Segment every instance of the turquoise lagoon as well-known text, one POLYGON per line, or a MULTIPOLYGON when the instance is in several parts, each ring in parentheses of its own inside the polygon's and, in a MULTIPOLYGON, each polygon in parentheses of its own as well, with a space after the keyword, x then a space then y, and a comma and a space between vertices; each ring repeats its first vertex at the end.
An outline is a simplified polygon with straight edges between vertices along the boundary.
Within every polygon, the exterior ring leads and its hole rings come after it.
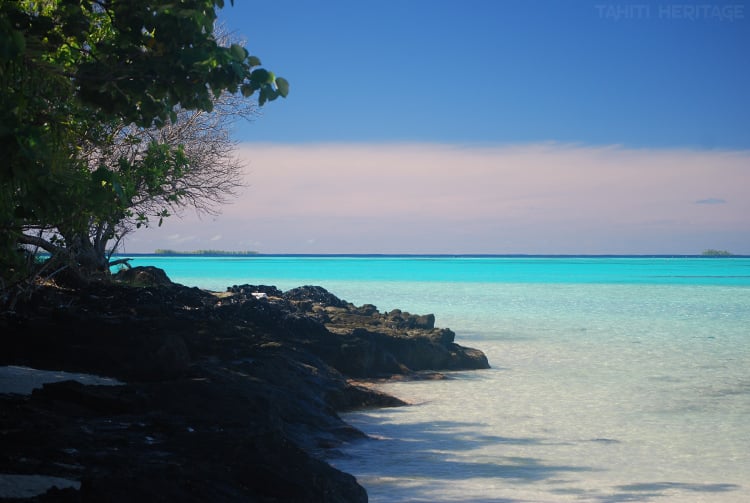
POLYGON ((397 382, 381 385, 382 389, 414 404, 406 408, 360 411, 344 415, 346 420, 373 438, 341 447, 331 455, 330 463, 356 476, 374 502, 613 502, 636 501, 673 502, 750 502, 750 258, 586 257, 317 257, 271 256, 235 257, 136 257, 132 264, 163 267, 174 281, 220 291, 233 284, 272 284, 284 289, 314 283, 355 304, 374 303, 381 311, 397 308, 416 313, 435 313, 438 325, 455 330, 459 344, 480 348, 488 355, 492 370, 454 373, 445 381, 397 382))

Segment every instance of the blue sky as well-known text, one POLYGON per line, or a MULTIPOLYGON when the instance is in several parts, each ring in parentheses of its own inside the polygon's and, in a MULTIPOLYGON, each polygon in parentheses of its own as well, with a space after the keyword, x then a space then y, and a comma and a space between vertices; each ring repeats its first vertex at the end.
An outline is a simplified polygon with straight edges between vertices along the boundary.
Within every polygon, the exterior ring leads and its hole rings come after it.
POLYGON ((240 156, 246 166, 246 191, 218 217, 199 217, 188 211, 159 228, 139 231, 127 240, 125 250, 149 252, 156 248, 254 250, 265 253, 364 253, 695 254, 712 247, 750 255, 750 4, 738 1, 662 2, 443 0, 314 1, 256 2, 236 0, 219 17, 268 68, 291 81, 290 97, 265 105, 259 118, 236 128, 240 156))
POLYGON ((417 0, 252 2, 236 0, 234 7, 228 5, 220 15, 231 31, 246 37, 248 46, 267 66, 293 83, 289 100, 266 108, 262 121, 238 131, 238 138, 247 141, 304 142, 319 141, 505 143, 549 141, 653 147, 750 148, 750 7, 740 2, 645 3, 590 1, 417 0), (716 9, 691 11, 689 7, 708 6, 716 9))

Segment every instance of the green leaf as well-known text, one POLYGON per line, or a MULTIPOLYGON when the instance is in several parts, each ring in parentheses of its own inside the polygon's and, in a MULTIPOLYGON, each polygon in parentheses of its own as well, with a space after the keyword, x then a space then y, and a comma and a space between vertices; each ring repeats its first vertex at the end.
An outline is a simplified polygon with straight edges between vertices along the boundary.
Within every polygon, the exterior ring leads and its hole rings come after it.
POLYGON ((253 86, 249 84, 243 84, 240 88, 241 94, 242 92, 243 97, 248 98, 253 95, 256 89, 253 86))
POLYGON ((279 95, 285 98, 286 98, 289 92, 289 84, 287 80, 283 78, 277 78, 276 81, 277 90, 279 95))
POLYGON ((243 47, 237 44, 232 44, 230 47, 230 52, 234 59, 241 61, 247 58, 248 54, 247 50, 243 47))
POLYGON ((260 91, 259 103, 262 107, 267 101, 272 101, 278 98, 279 95, 278 92, 269 86, 263 86, 260 91))
POLYGON ((26 41, 22 33, 18 31, 14 30, 11 36, 11 41, 8 52, 12 57, 16 57, 18 55, 23 53, 26 49, 26 41))
POLYGON ((255 56, 249 56, 248 59, 248 63, 251 67, 260 66, 261 64, 261 62, 259 58, 255 56))
POLYGON ((260 68, 262 69, 257 69, 252 72, 250 78, 251 82, 257 84, 258 86, 269 83, 273 80, 270 80, 271 74, 267 70, 260 68))
POLYGON ((105 166, 101 166, 92 173, 91 178, 94 184, 98 186, 99 185, 104 185, 112 180, 112 174, 105 166))
POLYGON ((127 202, 125 196, 122 186, 120 183, 115 181, 114 183, 113 181, 113 188, 116 194, 122 203, 126 203, 127 202))

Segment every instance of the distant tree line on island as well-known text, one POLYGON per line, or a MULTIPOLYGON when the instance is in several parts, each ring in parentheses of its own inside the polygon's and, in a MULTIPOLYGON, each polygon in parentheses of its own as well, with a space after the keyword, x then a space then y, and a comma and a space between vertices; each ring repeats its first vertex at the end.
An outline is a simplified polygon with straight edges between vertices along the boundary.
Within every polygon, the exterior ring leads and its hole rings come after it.
POLYGON ((195 256, 193 255, 201 256, 199 255, 212 256, 239 256, 256 255, 259 253, 255 251, 236 251, 214 250, 210 249, 206 250, 182 251, 178 251, 169 249, 156 249, 153 254, 160 255, 176 255, 180 256, 184 255, 195 256))
POLYGON ((724 250, 710 249, 706 249, 708 250, 703 251, 701 255, 703 256, 712 257, 725 257, 734 256, 734 254, 728 251, 724 250))

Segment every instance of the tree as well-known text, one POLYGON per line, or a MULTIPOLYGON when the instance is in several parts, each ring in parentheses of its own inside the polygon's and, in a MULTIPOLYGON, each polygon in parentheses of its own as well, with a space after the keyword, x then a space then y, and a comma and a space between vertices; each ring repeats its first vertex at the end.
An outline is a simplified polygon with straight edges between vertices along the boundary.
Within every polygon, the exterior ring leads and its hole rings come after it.
POLYGON ((85 145, 81 154, 93 176, 92 191, 72 202, 71 210, 64 220, 42 226, 26 225, 19 242, 40 247, 50 253, 63 257, 74 257, 74 266, 84 274, 108 271, 112 264, 110 257, 120 240, 132 230, 148 224, 151 219, 157 218, 160 226, 164 218, 190 207, 201 213, 216 214, 220 206, 230 200, 242 185, 242 163, 234 155, 235 143, 231 138, 229 128, 234 121, 248 118, 256 113, 254 104, 236 95, 224 93, 213 101, 212 112, 177 109, 177 121, 159 127, 141 128, 133 124, 116 126, 108 134, 109 141, 85 145))
POLYGON ((224 96, 257 96, 259 105, 288 94, 288 83, 260 66, 260 60, 238 44, 222 46, 213 34, 217 8, 223 8, 223 0, 183 0, 177 5, 156 0, 87 0, 7 1, 0 2, 0 143, 7 160, 0 169, 0 259, 4 281, 11 281, 19 260, 18 243, 45 244, 56 253, 66 250, 76 265, 101 267, 102 263, 87 264, 92 246, 117 236, 112 222, 142 222, 158 207, 163 218, 180 198, 192 198, 199 184, 182 183, 186 173, 197 173, 184 145, 135 136, 133 130, 168 135, 183 113, 199 117, 224 96), (103 239, 83 240, 92 230, 103 239), (36 234, 23 234, 23 230, 36 230, 36 234))

